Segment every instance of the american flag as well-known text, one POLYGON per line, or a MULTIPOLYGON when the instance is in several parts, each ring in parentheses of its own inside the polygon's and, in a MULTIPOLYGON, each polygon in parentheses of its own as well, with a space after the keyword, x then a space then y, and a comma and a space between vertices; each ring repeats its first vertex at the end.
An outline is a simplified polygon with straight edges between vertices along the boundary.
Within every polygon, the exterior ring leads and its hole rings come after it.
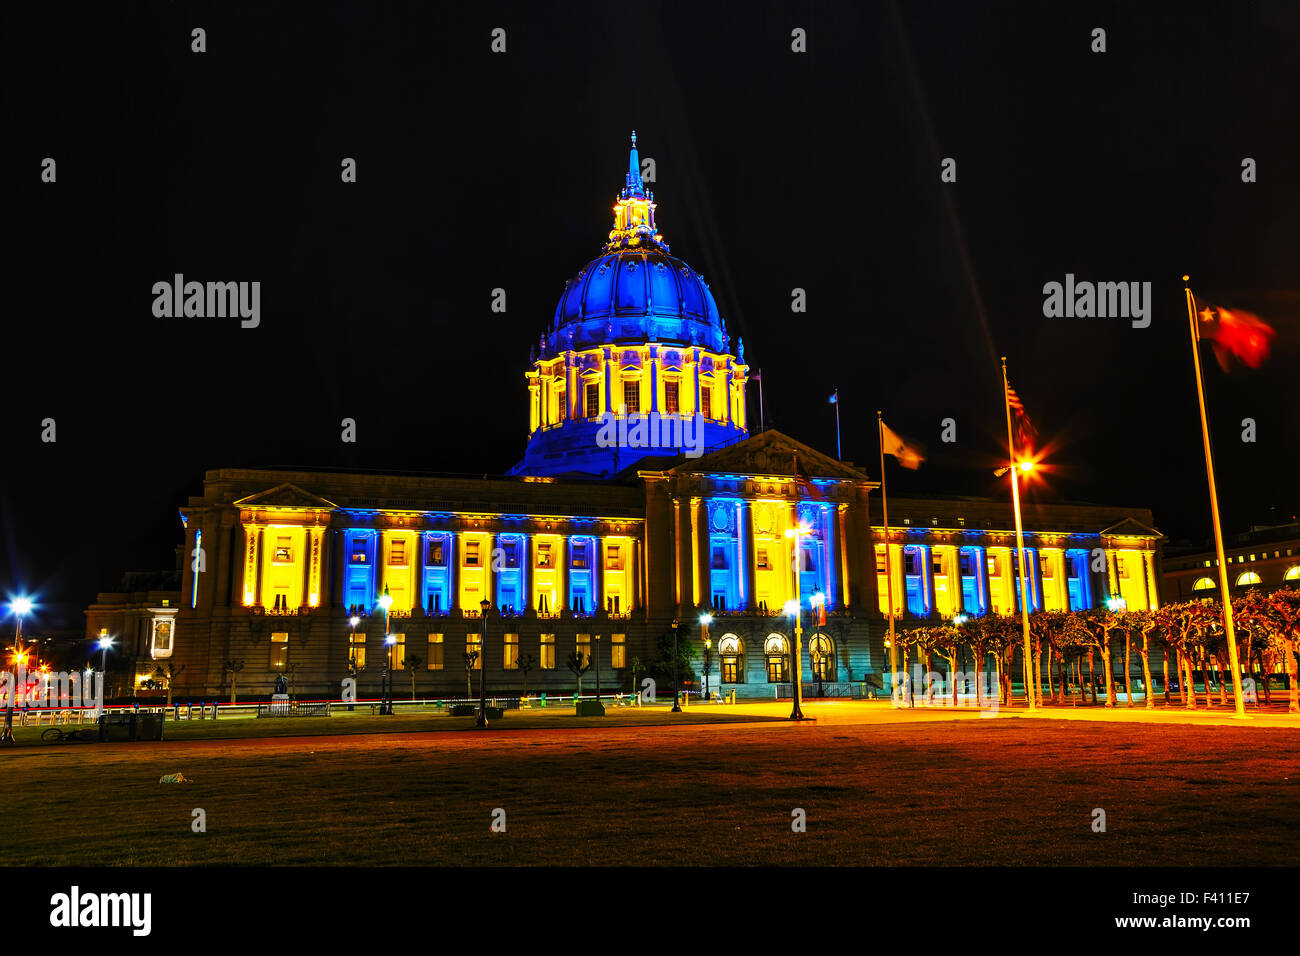
POLYGON ((1022 452, 1033 447, 1037 437, 1037 433, 1027 414, 1023 403, 1014 389, 1008 383, 1007 390, 1007 402, 1014 416, 1019 450, 1022 452))

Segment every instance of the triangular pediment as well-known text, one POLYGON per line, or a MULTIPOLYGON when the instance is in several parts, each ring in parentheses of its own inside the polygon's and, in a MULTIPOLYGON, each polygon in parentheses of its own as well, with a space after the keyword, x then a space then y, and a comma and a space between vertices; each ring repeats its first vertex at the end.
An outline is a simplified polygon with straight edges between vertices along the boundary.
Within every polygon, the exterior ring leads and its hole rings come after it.
POLYGON ((274 508, 319 509, 333 510, 339 506, 332 502, 304 490, 290 483, 285 483, 270 489, 234 502, 234 506, 248 508, 274 508))
POLYGON ((1163 534, 1157 530, 1149 527, 1130 517, 1101 531, 1101 535, 1117 536, 1164 538, 1163 534))
POLYGON ((778 431, 771 429, 696 459, 683 461, 671 470, 676 474, 727 474, 800 477, 796 472, 796 467, 803 477, 861 481, 870 481, 866 474, 778 431))

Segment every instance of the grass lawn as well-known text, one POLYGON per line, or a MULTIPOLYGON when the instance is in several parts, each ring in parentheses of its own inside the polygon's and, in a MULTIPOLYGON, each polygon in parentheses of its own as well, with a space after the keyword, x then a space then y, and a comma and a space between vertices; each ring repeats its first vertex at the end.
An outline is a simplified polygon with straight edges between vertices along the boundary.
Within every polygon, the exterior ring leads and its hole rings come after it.
POLYGON ((0 802, 37 825, 16 827, 0 845, 0 863, 13 864, 646 865, 729 864, 1294 865, 1300 855, 1300 767, 1296 759, 1300 730, 1227 726, 1152 725, 1033 719, 941 719, 882 711, 872 722, 627 725, 611 732, 556 723, 518 734, 514 714, 485 733, 366 734, 372 718, 353 717, 358 734, 303 739, 175 740, 158 744, 30 746, 6 750, 0 802), (191 833, 191 809, 207 811, 207 833, 191 833), (188 785, 159 785, 158 776, 179 771, 194 781, 188 785), (791 832, 791 810, 806 810, 807 833, 791 832), (489 831, 493 808, 506 811, 506 833, 489 831), (1107 813, 1106 833, 1092 831, 1094 807, 1107 813))

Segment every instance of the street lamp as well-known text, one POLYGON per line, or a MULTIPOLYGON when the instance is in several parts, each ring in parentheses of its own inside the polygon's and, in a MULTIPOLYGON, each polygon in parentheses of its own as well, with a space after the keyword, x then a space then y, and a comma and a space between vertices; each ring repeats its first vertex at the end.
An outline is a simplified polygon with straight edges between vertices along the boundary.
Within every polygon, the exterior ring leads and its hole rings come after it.
POLYGON ((384 667, 381 677, 381 700, 379 713, 383 715, 392 713, 391 708, 390 698, 387 694, 386 688, 391 679, 389 672, 389 646, 391 639, 391 634, 389 634, 390 611, 393 601, 386 583, 383 592, 377 603, 384 611, 385 654, 384 661, 384 667))
POLYGON ((475 728, 487 728, 485 679, 486 669, 486 642, 488 614, 492 606, 491 602, 485 598, 480 602, 482 621, 479 662, 480 666, 480 704, 475 728))
POLYGON ((114 643, 113 639, 108 635, 106 631, 101 631, 101 637, 99 638, 98 645, 101 650, 101 671, 100 678, 101 684, 99 696, 101 702, 106 694, 103 685, 106 681, 106 655, 108 650, 114 643))
MULTIPOLYGON (((356 629, 360 621, 360 617, 354 614, 349 619, 350 628, 349 651, 349 676, 354 682, 352 690, 355 699, 355 684, 358 673, 356 661, 356 629)), ((354 703, 349 702, 348 711, 353 711, 355 707, 354 703)))
POLYGON ((786 602, 785 609, 794 619, 793 675, 793 702, 790 720, 801 720, 804 716, 801 709, 802 684, 801 677, 802 639, 800 590, 798 576, 798 560, 800 548, 797 537, 810 534, 810 529, 802 526, 786 529, 785 536, 793 541, 794 557, 791 563, 793 582, 792 599, 786 602))
POLYGON ((678 631, 679 621, 675 618, 672 623, 673 645, 673 665, 674 687, 674 702, 671 712, 676 713, 681 713, 680 700, 679 675, 678 670, 679 662, 678 639, 678 631))
POLYGON ((711 640, 709 634, 709 627, 713 620, 713 616, 710 612, 706 611, 700 614, 701 635, 704 648, 703 661, 704 665, 705 687, 704 699, 709 700, 709 681, 711 666, 711 640))
MULTIPOLYGON (((17 619, 14 646, 14 656, 16 661, 22 653, 21 642, 21 629, 24 616, 32 611, 32 602, 27 597, 20 597, 10 601, 9 610, 17 619)), ((0 733, 0 743, 12 744, 15 742, 12 731, 13 710, 17 693, 16 684, 7 704, 3 729, 0 733)))

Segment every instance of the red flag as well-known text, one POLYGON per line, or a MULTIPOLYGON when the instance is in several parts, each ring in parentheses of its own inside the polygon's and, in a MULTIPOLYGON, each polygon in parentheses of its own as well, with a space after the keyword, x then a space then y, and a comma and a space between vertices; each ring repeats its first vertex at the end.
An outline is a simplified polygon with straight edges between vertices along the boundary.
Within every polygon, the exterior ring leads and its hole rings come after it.
POLYGON ((1229 354, 1248 367, 1258 368, 1268 356, 1274 331, 1270 326, 1254 314, 1238 310, 1228 310, 1221 307, 1212 308, 1208 306, 1197 314, 1201 317, 1197 327, 1198 339, 1210 341, 1217 360, 1225 372, 1230 370, 1229 354))

